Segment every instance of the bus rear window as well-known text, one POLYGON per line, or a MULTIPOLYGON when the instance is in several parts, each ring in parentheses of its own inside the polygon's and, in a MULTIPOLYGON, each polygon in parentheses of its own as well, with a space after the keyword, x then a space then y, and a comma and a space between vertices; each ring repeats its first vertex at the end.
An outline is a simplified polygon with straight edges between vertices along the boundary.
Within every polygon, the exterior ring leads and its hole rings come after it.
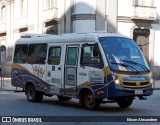
POLYGON ((26 59, 27 55, 28 45, 16 45, 15 50, 15 52, 13 62, 16 63, 26 63, 26 59))

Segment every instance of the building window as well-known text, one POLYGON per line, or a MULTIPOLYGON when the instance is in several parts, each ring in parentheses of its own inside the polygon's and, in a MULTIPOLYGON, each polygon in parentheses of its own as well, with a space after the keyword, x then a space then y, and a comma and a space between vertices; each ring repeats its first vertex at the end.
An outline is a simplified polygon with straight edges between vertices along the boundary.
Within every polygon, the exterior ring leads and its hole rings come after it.
POLYGON ((52 21, 45 22, 45 28, 44 26, 45 30, 44 28, 44 33, 49 34, 58 34, 58 32, 57 21, 56 20, 52 20, 52 21))
POLYGON ((23 38, 28 31, 28 28, 26 27, 22 28, 19 29, 20 37, 23 38))
POLYGON ((57 5, 57 0, 44 0, 44 10, 50 9, 55 7, 56 9, 57 5))
POLYGON ((146 6, 150 7, 154 6, 154 0, 133 0, 133 5, 138 6, 146 6))
POLYGON ((1 21, 2 23, 6 23, 6 6, 2 6, 1 10, 2 14, 1 17, 1 21))
POLYGON ((58 34, 57 27, 57 25, 49 27, 47 27, 46 34, 58 34))
POLYGON ((20 5, 20 9, 21 7, 20 13, 21 17, 27 16, 27 0, 21 0, 20 5))
POLYGON ((2 36, 1 38, 0 36, 0 47, 2 45, 6 45, 6 36, 2 36))

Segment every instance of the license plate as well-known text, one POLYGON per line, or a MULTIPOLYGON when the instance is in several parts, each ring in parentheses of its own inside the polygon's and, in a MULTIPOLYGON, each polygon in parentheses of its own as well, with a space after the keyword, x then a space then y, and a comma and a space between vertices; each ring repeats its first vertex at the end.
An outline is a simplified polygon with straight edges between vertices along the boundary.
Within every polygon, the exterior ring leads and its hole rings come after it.
POLYGON ((139 94, 143 94, 143 91, 141 90, 135 90, 135 94, 138 95, 139 94))

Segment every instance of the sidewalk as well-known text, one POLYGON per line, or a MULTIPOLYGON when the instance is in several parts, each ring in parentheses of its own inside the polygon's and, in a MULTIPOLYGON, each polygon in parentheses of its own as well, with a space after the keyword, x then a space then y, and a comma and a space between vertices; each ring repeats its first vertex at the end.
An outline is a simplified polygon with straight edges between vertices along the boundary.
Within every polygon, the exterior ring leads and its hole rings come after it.
POLYGON ((13 87, 11 84, 11 78, 3 78, 5 79, 1 78, 0 79, 0 91, 20 91, 24 90, 21 88, 13 87))
MULTIPOLYGON (((20 91, 24 90, 21 88, 13 87, 11 84, 11 79, 9 78, 4 78, 4 82, 3 83, 3 79, 0 78, 0 91, 20 91)), ((154 90, 160 90, 160 80, 155 80, 154 85, 154 90)))
POLYGON ((154 90, 160 90, 160 80, 155 80, 154 83, 154 88, 153 86, 154 90))

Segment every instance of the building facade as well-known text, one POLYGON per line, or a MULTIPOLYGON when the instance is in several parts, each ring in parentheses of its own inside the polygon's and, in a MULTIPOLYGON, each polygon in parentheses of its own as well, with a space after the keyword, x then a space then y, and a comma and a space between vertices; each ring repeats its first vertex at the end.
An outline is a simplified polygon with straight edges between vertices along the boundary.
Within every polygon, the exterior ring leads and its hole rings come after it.
MULTIPOLYGON (((13 51, 13 47, 16 40, 22 36, 27 33, 40 33, 55 34, 70 33, 74 32, 77 33, 86 32, 105 31, 111 33, 117 33, 133 38, 137 43, 142 50, 148 63, 151 68, 153 72, 154 77, 160 79, 160 60, 158 54, 160 47, 159 36, 160 38, 160 4, 159 0, 126 0, 124 5, 124 0, 0 0, 0 46, 6 46, 6 65, 10 65, 11 60, 13 51)), ((9 67, 4 69, 9 73, 10 70, 9 67)))

